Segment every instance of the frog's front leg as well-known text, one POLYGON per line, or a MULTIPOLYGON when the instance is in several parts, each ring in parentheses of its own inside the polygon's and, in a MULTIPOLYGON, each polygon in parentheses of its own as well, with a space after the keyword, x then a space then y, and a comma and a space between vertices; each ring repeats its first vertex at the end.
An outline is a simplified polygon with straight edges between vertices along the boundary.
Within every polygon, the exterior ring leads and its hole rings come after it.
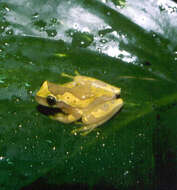
POLYGON ((89 110, 85 113, 84 114, 82 118, 82 122, 86 125, 82 127, 77 129, 75 129, 71 132, 74 134, 80 133, 82 135, 86 135, 92 131, 94 129, 100 125, 104 123, 108 120, 117 112, 118 112, 123 105, 123 101, 120 97, 119 99, 115 99, 107 101, 95 107, 91 110, 89 110))
POLYGON ((59 121, 65 123, 71 123, 78 120, 78 118, 79 120, 81 116, 79 115, 75 116, 77 115, 69 114, 68 115, 61 113, 57 113, 59 114, 56 114, 53 116, 54 115, 50 116, 51 119, 59 121))
MULTIPOLYGON (((61 72, 61 76, 64 77, 70 78, 73 79, 76 77, 72 75, 70 75, 68 74, 63 72, 62 74, 61 72)), ((80 76, 79 72, 76 70, 75 69, 75 74, 76 76, 80 76)))

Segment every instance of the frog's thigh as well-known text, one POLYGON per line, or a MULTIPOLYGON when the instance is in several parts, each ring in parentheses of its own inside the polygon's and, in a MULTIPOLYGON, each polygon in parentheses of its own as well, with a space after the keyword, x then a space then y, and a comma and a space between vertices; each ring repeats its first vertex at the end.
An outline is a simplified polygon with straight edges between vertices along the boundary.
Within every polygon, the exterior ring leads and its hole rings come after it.
POLYGON ((110 118, 118 111, 119 111, 123 104, 123 100, 121 99, 112 99, 114 100, 107 101, 102 104, 99 105, 95 107, 91 110, 89 110, 86 114, 85 112, 82 118, 82 122, 87 125, 99 122, 99 125, 106 121, 110 118), (101 123, 98 121, 102 121, 101 123))
POLYGON ((105 103, 98 106, 93 109, 92 110, 89 114, 87 112, 82 118, 82 120, 85 125, 85 126, 73 130, 72 133, 75 134, 79 133, 84 136, 91 132, 94 129, 108 120, 117 112, 119 111, 123 104, 123 100, 121 99, 116 99, 105 102, 105 103))

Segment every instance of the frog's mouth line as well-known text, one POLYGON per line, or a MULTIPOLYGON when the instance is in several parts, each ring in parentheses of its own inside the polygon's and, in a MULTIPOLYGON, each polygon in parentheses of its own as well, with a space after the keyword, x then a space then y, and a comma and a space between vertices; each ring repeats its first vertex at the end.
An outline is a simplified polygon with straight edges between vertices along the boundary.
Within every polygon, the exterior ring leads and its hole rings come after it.
POLYGON ((57 108, 53 108, 41 105, 38 105, 37 108, 38 111, 43 114, 49 116, 50 115, 54 115, 58 113, 63 113, 61 109, 57 108))

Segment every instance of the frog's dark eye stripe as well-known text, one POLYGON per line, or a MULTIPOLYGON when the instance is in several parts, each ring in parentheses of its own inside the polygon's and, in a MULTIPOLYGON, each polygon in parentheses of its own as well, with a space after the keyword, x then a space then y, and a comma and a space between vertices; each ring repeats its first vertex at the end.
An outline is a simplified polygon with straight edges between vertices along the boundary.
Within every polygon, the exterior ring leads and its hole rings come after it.
POLYGON ((55 105, 57 101, 56 102, 56 98, 50 95, 46 97, 48 98, 46 99, 48 104, 52 106, 53 105, 55 105))
POLYGON ((120 94, 116 94, 115 97, 116 99, 120 98, 120 94))

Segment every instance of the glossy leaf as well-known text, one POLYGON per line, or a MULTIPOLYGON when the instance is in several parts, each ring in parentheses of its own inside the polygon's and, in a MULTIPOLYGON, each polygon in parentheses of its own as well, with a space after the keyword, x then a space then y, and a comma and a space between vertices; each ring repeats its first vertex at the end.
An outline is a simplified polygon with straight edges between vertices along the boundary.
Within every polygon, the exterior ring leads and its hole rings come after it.
POLYGON ((35 186, 50 187, 58 187, 66 189, 77 188, 94 188, 147 189, 167 187, 169 189, 174 189, 176 181, 175 176, 177 169, 176 135, 177 131, 177 57, 177 5, 174 1, 106 0, 61 0, 55 1, 37 0, 1 0, 0 5, 0 113, 0 189, 18 189, 27 186, 23 189, 30 189, 35 186), (121 88, 121 96, 125 103, 123 109, 110 120, 85 137, 70 135, 71 130, 79 126, 75 124, 64 124, 50 119, 45 115, 41 114, 37 108, 37 104, 34 99, 35 94, 44 80, 60 83, 64 83, 70 80, 61 76, 62 71, 73 75, 75 70, 84 75, 94 77, 121 88))

